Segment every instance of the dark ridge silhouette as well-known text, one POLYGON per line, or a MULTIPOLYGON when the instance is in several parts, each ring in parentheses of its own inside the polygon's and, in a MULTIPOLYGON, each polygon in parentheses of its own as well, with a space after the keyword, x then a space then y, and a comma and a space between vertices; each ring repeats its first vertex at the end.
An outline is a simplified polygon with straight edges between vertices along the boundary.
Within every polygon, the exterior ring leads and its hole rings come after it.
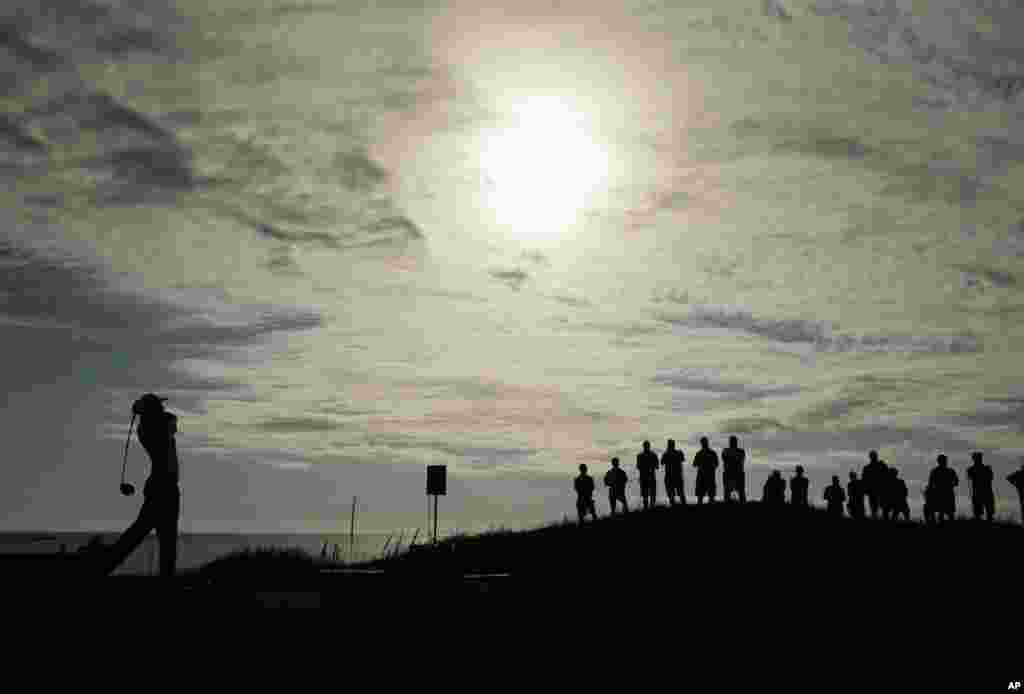
POLYGON ((45 596, 49 608, 77 609, 141 603, 160 595, 154 609, 222 609, 230 607, 319 607, 337 610, 352 618, 380 619, 382 613, 399 615, 424 602, 448 608, 521 611, 564 610, 566 604, 603 605, 610 597, 667 585, 687 604, 687 618, 706 623, 749 623, 751 629, 765 629, 781 616, 775 604, 757 599, 763 594, 780 595, 797 585, 807 605, 841 603, 851 618, 843 634, 875 633, 870 614, 896 614, 915 624, 940 619, 944 628, 963 627, 990 629, 1001 605, 1019 592, 1019 574, 1013 569, 991 571, 985 575, 985 591, 992 601, 959 600, 977 585, 978 565, 1012 565, 1024 537, 1024 528, 1014 523, 956 520, 941 526, 901 521, 882 522, 837 517, 819 509, 749 501, 745 504, 681 505, 600 518, 587 524, 557 523, 535 529, 454 536, 368 562, 348 565, 314 558, 298 549, 268 548, 233 553, 168 581, 142 576, 97 577, 77 555, 0 556, 0 569, 13 593, 30 600, 45 596), (722 601, 698 599, 705 588, 723 596, 743 596, 722 601), (879 570, 904 580, 899 587, 879 579, 879 570))

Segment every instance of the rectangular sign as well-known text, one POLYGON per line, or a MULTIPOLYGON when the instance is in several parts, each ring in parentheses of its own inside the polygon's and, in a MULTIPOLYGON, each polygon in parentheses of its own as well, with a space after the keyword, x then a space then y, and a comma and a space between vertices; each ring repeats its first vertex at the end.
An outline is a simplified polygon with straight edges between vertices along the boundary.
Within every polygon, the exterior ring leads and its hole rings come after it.
POLYGON ((446 465, 427 465, 427 486, 426 493, 429 495, 446 495, 446 465))

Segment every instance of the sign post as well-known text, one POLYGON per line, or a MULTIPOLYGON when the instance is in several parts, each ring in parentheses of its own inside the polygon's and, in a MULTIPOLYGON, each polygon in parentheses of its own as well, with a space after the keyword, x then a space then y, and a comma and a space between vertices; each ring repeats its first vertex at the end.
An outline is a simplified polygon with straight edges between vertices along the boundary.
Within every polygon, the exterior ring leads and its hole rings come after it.
POLYGON ((426 492, 428 496, 434 496, 433 541, 435 545, 437 541, 438 507, 438 497, 441 495, 446 495, 446 465, 427 465, 427 483, 426 492))

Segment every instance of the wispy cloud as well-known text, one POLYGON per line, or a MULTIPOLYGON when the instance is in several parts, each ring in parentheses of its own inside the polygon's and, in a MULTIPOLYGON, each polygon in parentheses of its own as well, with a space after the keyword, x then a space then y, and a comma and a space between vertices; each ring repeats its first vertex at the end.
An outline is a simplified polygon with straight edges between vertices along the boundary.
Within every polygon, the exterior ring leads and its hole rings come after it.
POLYGON ((665 313, 655 314, 665 323, 693 328, 711 328, 742 332, 780 343, 806 344, 818 351, 826 352, 967 353, 981 351, 982 343, 976 336, 967 332, 949 335, 873 334, 836 334, 831 322, 805 319, 788 319, 757 316, 745 309, 725 306, 697 305, 687 314, 679 315, 665 313))
POLYGON ((511 268, 505 269, 499 268, 495 268, 488 271, 491 277, 505 284, 514 290, 519 290, 522 286, 529 278, 529 274, 525 271, 519 268, 511 268))

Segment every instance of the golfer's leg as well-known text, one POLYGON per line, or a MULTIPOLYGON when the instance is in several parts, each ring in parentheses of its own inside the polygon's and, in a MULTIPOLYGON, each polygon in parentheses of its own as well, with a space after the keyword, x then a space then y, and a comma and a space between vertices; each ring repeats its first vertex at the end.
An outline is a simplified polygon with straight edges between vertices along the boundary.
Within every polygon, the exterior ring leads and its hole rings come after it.
POLYGON ((177 543, 180 503, 180 494, 176 491, 161 499, 161 516, 156 528, 159 542, 160 564, 160 574, 164 577, 173 577, 176 569, 177 543))
POLYGON ((108 575, 121 565, 125 560, 140 544, 154 527, 153 501, 147 497, 144 502, 137 519, 124 532, 112 546, 108 549, 101 568, 102 575, 108 575))

